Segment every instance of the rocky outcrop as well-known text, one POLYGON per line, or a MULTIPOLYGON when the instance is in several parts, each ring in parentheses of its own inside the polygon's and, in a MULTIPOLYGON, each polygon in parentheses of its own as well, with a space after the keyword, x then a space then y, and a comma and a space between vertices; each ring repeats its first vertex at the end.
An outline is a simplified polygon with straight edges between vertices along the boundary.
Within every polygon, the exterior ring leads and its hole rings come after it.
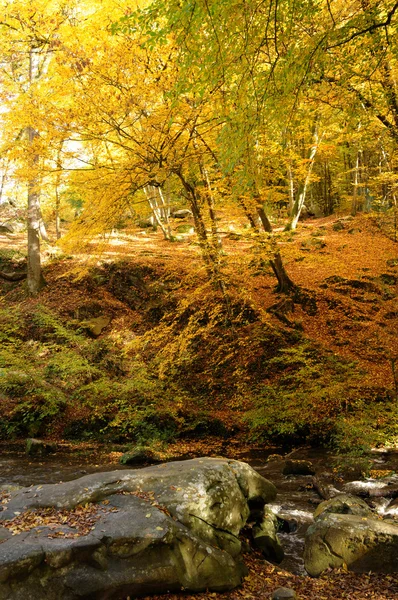
POLYGON ((0 600, 31 600, 44 597, 48 600, 59 600, 121 598, 184 588, 194 591, 231 589, 240 583, 245 570, 239 559, 241 546, 238 536, 250 514, 251 506, 263 505, 275 498, 276 488, 245 463, 231 460, 204 458, 158 465, 138 470, 116 471, 86 476, 71 482, 24 488, 15 492, 0 514, 0 582, 0 600), (78 531, 87 507, 92 507, 89 528, 78 531), (50 525, 45 507, 55 507, 50 525), (39 526, 35 518, 44 514, 43 521, 39 526), (24 520, 32 525, 23 530, 24 520), (68 518, 68 511, 74 511, 72 520, 68 518), (59 523, 53 520, 60 510, 59 523))
POLYGON ((349 514, 340 514, 324 513, 307 531, 304 556, 305 568, 310 575, 317 576, 327 569, 346 566, 349 570, 357 572, 374 572, 389 573, 398 571, 398 526, 375 518, 349 514))

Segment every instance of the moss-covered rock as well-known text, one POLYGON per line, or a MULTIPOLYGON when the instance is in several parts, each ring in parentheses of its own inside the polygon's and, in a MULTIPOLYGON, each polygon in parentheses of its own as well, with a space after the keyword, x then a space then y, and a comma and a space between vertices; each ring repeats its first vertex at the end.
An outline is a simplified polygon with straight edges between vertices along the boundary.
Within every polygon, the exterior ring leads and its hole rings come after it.
POLYGON ((314 513, 314 517, 315 519, 326 513, 345 514, 350 514, 364 516, 369 516, 373 513, 364 500, 353 495, 347 494, 338 494, 332 498, 321 503, 316 509, 314 513))
POLYGON ((311 576, 318 576, 327 569, 345 567, 354 572, 371 572, 392 573, 398 571, 398 526, 384 521, 369 517, 356 515, 325 513, 322 517, 317 519, 308 529, 306 537, 304 557, 305 568, 311 576))
POLYGON ((262 521, 254 526, 252 530, 253 540, 253 544, 262 551, 263 554, 266 559, 274 562, 279 563, 284 559, 284 552, 277 535, 278 524, 278 520, 276 516, 272 511, 265 508, 262 521))
POLYGON ((30 456, 34 457, 35 456, 41 457, 47 455, 56 451, 56 444, 52 443, 45 442, 45 441, 34 438, 28 438, 26 441, 26 453, 30 456))
MULTIPOLYGON (((19 523, 24 523, 24 513, 43 507, 70 509, 82 505, 86 508, 92 503, 97 503, 97 515, 86 533, 77 532, 75 520, 68 521, 64 510, 58 525, 33 527, 27 519, 27 529, 4 539, 0 545, 0 599, 33 600, 44 597, 48 600, 76 600, 80 598, 113 598, 181 590, 202 591, 209 589, 216 591, 229 590, 241 583, 245 570, 239 558, 240 548, 239 533, 250 515, 250 503, 263 504, 274 499, 276 492, 273 484, 263 478, 248 465, 234 460, 204 458, 158 465, 141 469, 92 474, 71 482, 35 486, 17 491, 0 514, 0 523, 8 522, 18 515, 19 523)), ((84 508, 79 510, 79 520, 84 520, 84 508)))

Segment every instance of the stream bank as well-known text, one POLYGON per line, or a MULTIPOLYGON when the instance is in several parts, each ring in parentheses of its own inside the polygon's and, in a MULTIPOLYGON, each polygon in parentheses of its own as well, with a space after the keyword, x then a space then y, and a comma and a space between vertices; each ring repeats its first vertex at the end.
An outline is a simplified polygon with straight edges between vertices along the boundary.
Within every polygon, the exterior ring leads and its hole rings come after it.
MULTIPOLYGON (((374 477, 363 479, 356 483, 355 473, 341 475, 336 470, 336 456, 321 448, 300 448, 285 454, 282 449, 272 448, 237 448, 217 445, 217 441, 213 440, 209 442, 209 449, 213 445, 218 451, 209 454, 219 455, 222 448, 226 457, 233 458, 247 462, 264 477, 273 482, 278 491, 277 500, 270 505, 271 510, 284 518, 289 525, 279 534, 285 557, 279 567, 295 575, 306 576, 303 563, 304 536, 313 519, 313 514, 321 499, 313 484, 313 475, 284 475, 282 471, 286 456, 295 460, 311 462, 317 478, 325 486, 342 492, 351 485, 362 495, 366 495, 368 490, 381 489, 384 484, 382 479, 374 477)), ((131 469, 132 465, 123 465, 118 462, 121 452, 109 452, 88 446, 83 450, 75 452, 69 448, 67 452, 60 450, 54 454, 34 459, 27 455, 19 445, 2 449, 0 456, 0 485, 11 484, 26 487, 33 485, 71 481, 87 474, 105 472, 118 469, 122 470, 131 469)), ((374 475, 392 474, 386 481, 391 485, 398 482, 398 478, 393 473, 398 472, 398 452, 391 450, 374 451, 372 458, 374 475)), ((390 509, 391 498, 384 497, 380 491, 380 497, 369 500, 370 505, 382 516, 388 512, 390 518, 398 518, 398 505, 390 509)), ((178 457, 172 456, 173 461, 177 458, 191 458, 190 454, 178 457)))

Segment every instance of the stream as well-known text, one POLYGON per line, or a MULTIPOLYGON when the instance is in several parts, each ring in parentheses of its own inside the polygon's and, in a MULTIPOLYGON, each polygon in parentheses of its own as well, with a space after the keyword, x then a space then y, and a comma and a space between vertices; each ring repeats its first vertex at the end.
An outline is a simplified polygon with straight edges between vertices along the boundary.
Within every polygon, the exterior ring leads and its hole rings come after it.
MULTIPOLYGON (((267 460, 272 451, 255 450, 241 456, 240 460, 247 462, 263 476, 273 482, 278 491, 277 500, 268 507, 292 524, 292 531, 278 533, 285 553, 285 557, 280 567, 295 574, 305 574, 302 557, 306 530, 313 521, 313 513, 320 500, 318 493, 312 488, 312 476, 282 475, 283 460, 267 460)), ((13 449, 7 450, 3 448, 0 455, 0 487, 4 484, 15 484, 24 487, 46 483, 55 483, 72 480, 90 473, 137 468, 133 466, 124 466, 116 462, 106 462, 105 458, 93 451, 92 455, 80 455, 57 453, 38 459, 33 459, 22 452, 17 452, 13 449)), ((371 478, 356 482, 354 477, 347 477, 336 483, 333 473, 335 457, 323 449, 303 448, 290 453, 290 459, 311 461, 316 473, 317 478, 341 491, 349 491, 350 486, 357 490, 369 489, 389 484, 398 484, 398 475, 391 475, 385 484, 380 480, 371 478)), ((373 458, 373 469, 398 472, 398 452, 375 451, 373 458)), ((380 514, 394 518, 398 517, 398 503, 396 499, 393 508, 389 507, 390 499, 381 497, 371 501, 371 506, 380 514)))

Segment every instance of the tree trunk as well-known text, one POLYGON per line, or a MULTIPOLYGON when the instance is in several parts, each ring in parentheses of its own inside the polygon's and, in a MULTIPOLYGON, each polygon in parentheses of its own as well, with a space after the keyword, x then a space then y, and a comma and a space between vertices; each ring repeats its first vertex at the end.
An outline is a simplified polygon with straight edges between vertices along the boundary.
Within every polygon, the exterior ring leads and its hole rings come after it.
POLYGON ((179 178, 188 194, 190 205, 193 215, 196 231, 204 260, 206 265, 209 278, 221 292, 225 303, 228 319, 232 318, 231 304, 229 296, 221 270, 219 258, 219 249, 210 243, 203 218, 199 200, 195 188, 190 182, 186 180, 180 170, 173 171, 179 178))
POLYGON ((61 157, 61 153, 64 141, 62 141, 57 153, 56 167, 57 169, 55 184, 55 219, 56 235, 56 239, 59 240, 61 236, 60 221, 60 195, 59 191, 61 180, 62 166, 61 157))
POLYGON ((291 213, 291 217, 290 221, 286 227, 286 230, 295 230, 303 207, 305 203, 307 190, 310 182, 311 175, 313 168, 315 160, 316 155, 321 138, 319 138, 317 128, 317 124, 315 124, 314 131, 314 142, 311 147, 308 160, 309 160, 308 167, 306 175, 305 180, 300 193, 294 203, 293 208, 291 213))
POLYGON ((255 218, 250 211, 247 206, 243 198, 239 196, 238 198, 238 202, 247 218, 252 229, 257 233, 259 232, 259 228, 255 220, 255 218))
MULTIPOLYGON (((35 295, 42 289, 45 284, 41 268, 40 243, 40 208, 38 184, 37 176, 32 174, 28 183, 28 200, 27 223, 28 232, 27 271, 27 284, 29 295, 35 295)), ((28 136, 29 144, 31 147, 37 134, 33 128, 28 127, 28 136)), ((32 166, 34 170, 38 162, 38 156, 34 155, 32 161, 32 166)))
POLYGON ((205 195, 209 213, 210 218, 212 238, 214 247, 219 251, 223 250, 222 249, 222 243, 221 238, 219 234, 218 229, 215 211, 215 204, 214 197, 212 191, 210 182, 207 171, 200 157, 199 158, 199 166, 202 178, 203 186, 206 191, 205 195))
MULTIPOLYGON (((270 264, 278 282, 277 292, 288 294, 296 289, 297 287, 286 272, 281 256, 279 252, 275 252, 273 259, 270 260, 270 264)), ((260 204, 257 209, 258 214, 264 229, 267 233, 271 234, 273 233, 272 226, 262 206, 260 204)))
POLYGON ((293 216, 294 204, 294 193, 295 195, 294 186, 294 181, 293 174, 291 166, 289 163, 288 167, 288 171, 289 193, 289 216, 293 216))
POLYGON ((358 208, 358 198, 357 200, 358 195, 359 173, 359 162, 360 154, 358 150, 354 173, 354 177, 353 186, 354 186, 352 200, 351 211, 351 215, 354 216, 357 214, 358 208))
POLYGON ((153 186, 148 186, 148 188, 144 188, 144 192, 146 196, 154 218, 156 224, 161 229, 165 239, 169 241, 171 239, 170 230, 168 232, 162 221, 161 210, 158 205, 156 191, 153 186))

